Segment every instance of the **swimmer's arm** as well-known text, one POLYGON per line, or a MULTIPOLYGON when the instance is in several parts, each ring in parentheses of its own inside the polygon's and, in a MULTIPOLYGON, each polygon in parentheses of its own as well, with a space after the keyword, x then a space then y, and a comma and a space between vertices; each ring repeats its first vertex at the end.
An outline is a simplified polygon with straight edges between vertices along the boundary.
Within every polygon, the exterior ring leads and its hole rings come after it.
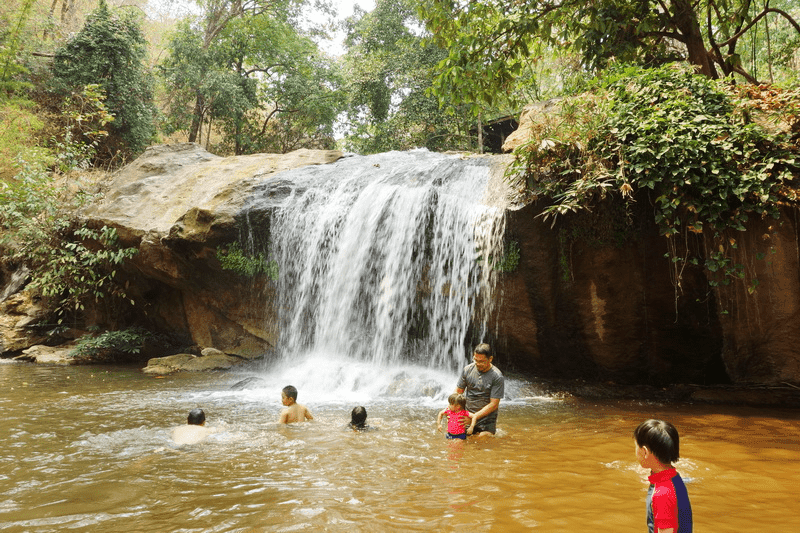
POLYGON ((289 413, 287 408, 281 412, 281 413, 279 421, 280 424, 287 424, 288 422, 288 417, 289 413))
POLYGON ((437 427, 440 432, 442 428, 442 420, 446 410, 442 409, 438 414, 437 419, 437 427))
POLYGON ((455 393, 459 394, 463 394, 465 390, 464 388, 456 387, 455 392, 455 393))
POLYGON ((308 420, 313 420, 314 418, 308 409, 306 408, 304 411, 304 417, 308 420))
POLYGON ((485 406, 481 409, 472 415, 472 421, 470 426, 467 430, 467 434, 470 435, 472 434, 477 421, 482 418, 496 411, 499 407, 500 399, 498 398, 490 398, 490 402, 485 406))

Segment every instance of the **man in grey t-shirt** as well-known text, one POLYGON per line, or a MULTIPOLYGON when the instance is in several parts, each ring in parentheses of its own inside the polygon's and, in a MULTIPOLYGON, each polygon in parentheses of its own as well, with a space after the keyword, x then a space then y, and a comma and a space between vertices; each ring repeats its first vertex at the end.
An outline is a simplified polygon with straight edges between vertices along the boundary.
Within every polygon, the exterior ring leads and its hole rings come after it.
POLYGON ((467 401, 466 408, 473 415, 471 424, 467 429, 467 435, 495 434, 498 411, 500 401, 504 395, 504 379, 501 371, 492 365, 491 347, 487 344, 480 344, 473 350, 473 362, 465 367, 458 381, 456 389, 456 393, 464 393, 467 401))

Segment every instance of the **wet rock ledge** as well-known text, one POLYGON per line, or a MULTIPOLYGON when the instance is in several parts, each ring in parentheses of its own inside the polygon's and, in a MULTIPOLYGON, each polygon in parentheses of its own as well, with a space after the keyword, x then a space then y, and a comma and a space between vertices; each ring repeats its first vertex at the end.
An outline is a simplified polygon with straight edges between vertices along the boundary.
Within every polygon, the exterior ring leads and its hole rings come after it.
POLYGON ((544 394, 564 398, 573 397, 585 400, 625 400, 651 402, 733 405, 745 405, 755 407, 786 408, 800 408, 800 384, 789 383, 769 384, 746 383, 715 385, 679 384, 661 387, 646 385, 621 385, 613 382, 601 383, 592 383, 581 380, 537 382, 535 387, 544 394))

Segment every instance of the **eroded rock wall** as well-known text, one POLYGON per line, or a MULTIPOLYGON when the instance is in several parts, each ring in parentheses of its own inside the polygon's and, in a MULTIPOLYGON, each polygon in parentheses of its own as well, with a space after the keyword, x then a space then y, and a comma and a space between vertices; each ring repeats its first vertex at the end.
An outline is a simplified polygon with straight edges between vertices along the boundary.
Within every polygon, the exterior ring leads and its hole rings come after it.
MULTIPOLYGON (((800 381, 800 250, 798 224, 800 214, 795 208, 783 207, 780 219, 768 218, 749 220, 746 232, 730 232, 725 239, 726 254, 730 259, 730 265, 737 267, 737 279, 728 284, 721 284, 714 290, 723 340, 721 354, 727 372, 735 382, 775 383, 800 381)), ((720 243, 706 235, 706 250, 710 252, 719 250, 720 243)), ((720 275, 711 276, 712 281, 723 279, 720 275)))
POLYGON ((721 339, 714 298, 700 268, 686 268, 677 287, 672 263, 664 255, 668 252, 666 241, 644 213, 620 213, 618 207, 604 204, 592 212, 561 218, 553 225, 541 217, 541 206, 534 204, 509 213, 507 224, 508 239, 520 243, 520 263, 517 271, 500 277, 497 345, 515 367, 544 375, 655 383, 680 382, 718 382, 725 379, 720 360, 721 339))

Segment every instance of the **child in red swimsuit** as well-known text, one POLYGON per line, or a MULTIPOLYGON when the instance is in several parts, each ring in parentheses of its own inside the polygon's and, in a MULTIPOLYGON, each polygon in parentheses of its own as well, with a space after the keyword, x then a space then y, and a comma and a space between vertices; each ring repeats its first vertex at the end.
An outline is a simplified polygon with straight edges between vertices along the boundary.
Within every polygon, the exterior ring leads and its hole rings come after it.
POLYGON ((447 432, 447 439, 466 439, 466 429, 469 421, 472 416, 466 409, 466 400, 463 394, 453 393, 448 398, 449 407, 439 412, 437 419, 437 427, 440 432, 442 429, 442 421, 443 417, 447 417, 448 421, 447 432))
POLYGON ((635 453, 637 460, 641 466, 650 470, 650 485, 646 500, 648 533, 693 533, 693 514, 685 484, 672 464, 679 459, 679 436, 677 430, 671 423, 659 420, 650 419, 639 425, 634 432, 635 453))

